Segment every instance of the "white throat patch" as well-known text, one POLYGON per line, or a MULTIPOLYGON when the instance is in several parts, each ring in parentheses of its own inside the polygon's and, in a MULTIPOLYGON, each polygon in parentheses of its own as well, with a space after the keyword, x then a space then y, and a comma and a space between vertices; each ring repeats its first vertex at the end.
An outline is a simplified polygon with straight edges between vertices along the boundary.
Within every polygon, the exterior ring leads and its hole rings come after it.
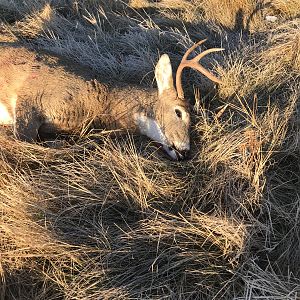
POLYGON ((9 113, 7 109, 4 104, 0 103, 0 124, 3 125, 9 125, 13 124, 13 119, 11 115, 9 113))

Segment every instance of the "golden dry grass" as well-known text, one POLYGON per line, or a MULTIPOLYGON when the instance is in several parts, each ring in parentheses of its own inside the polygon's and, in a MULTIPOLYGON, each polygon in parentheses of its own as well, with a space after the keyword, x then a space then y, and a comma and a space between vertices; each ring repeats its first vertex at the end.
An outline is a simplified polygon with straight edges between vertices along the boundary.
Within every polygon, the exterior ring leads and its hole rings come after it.
POLYGON ((160 53, 169 53, 175 69, 184 52, 193 42, 208 37, 205 47, 223 47, 226 51, 203 59, 203 65, 221 76, 223 83, 216 89, 194 71, 185 71, 184 84, 193 104, 192 158, 183 162, 171 162, 145 138, 128 135, 119 136, 111 132, 84 133, 73 141, 69 138, 57 148, 19 142, 3 131, 0 136, 0 299, 7 299, 252 299, 297 299, 300 294, 300 247, 299 232, 300 186, 299 133, 300 63, 299 8, 298 1, 278 1, 260 2, 247 0, 227 1, 102 1, 98 0, 72 1, 14 1, 1 1, 1 41, 19 41, 66 56, 116 80, 153 85, 153 67, 160 53), (265 15, 277 15, 276 23, 268 23, 265 15))

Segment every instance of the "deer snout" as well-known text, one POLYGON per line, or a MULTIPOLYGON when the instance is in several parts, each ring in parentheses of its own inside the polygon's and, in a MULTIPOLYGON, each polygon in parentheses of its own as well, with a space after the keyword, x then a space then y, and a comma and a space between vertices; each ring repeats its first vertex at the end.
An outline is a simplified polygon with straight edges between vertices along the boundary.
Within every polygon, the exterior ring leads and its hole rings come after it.
POLYGON ((178 152, 177 160, 179 160, 179 161, 188 159, 190 155, 190 151, 180 151, 182 152, 178 152))
POLYGON ((177 156, 177 160, 183 160, 188 158, 190 153, 190 147, 189 143, 182 145, 181 143, 180 147, 174 146, 175 151, 177 156))
POLYGON ((170 146, 168 146, 164 145, 164 148, 167 154, 174 160, 180 161, 188 158, 189 156, 190 151, 190 147, 189 143, 180 143, 176 145, 174 144, 170 146))
POLYGON ((179 142, 175 141, 173 145, 174 149, 175 147, 177 151, 184 152, 188 152, 190 149, 190 144, 188 140, 187 141, 183 141, 179 142))

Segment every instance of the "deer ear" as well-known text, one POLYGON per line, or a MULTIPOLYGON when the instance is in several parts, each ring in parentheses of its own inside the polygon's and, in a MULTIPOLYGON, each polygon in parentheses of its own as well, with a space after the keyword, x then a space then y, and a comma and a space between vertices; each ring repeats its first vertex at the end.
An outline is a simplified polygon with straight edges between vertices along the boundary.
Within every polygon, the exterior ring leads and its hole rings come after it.
POLYGON ((160 58, 156 66, 155 71, 155 75, 157 83, 158 89, 159 94, 161 94, 166 90, 170 89, 174 89, 173 79, 172 72, 172 68, 169 56, 167 54, 163 54, 160 58))

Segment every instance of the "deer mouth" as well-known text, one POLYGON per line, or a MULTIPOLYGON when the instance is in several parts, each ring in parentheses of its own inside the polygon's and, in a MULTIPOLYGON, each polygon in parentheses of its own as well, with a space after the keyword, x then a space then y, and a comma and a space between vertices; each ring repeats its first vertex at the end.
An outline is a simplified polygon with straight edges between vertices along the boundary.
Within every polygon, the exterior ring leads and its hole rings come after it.
POLYGON ((178 150, 175 146, 171 146, 168 144, 157 142, 154 141, 153 144, 162 151, 170 158, 173 160, 180 161, 187 159, 189 155, 189 151, 187 150, 178 150))
POLYGON ((163 148, 168 155, 174 160, 180 161, 185 159, 189 156, 188 155, 189 152, 185 150, 179 150, 174 146, 163 145, 163 148))

